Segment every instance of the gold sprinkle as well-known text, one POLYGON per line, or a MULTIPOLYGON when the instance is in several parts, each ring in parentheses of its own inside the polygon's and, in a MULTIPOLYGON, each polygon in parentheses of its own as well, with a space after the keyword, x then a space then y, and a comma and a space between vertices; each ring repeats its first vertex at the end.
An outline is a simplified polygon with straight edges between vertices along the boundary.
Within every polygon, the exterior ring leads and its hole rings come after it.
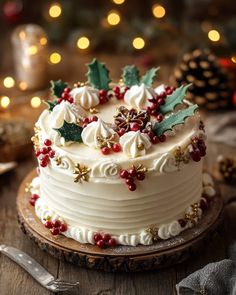
POLYGON ((80 166, 80 165, 78 162, 75 166, 75 170, 72 172, 77 176, 74 178, 74 182, 76 183, 80 182, 81 184, 81 180, 88 182, 89 178, 89 175, 88 175, 91 170, 91 169, 85 166, 80 166))
POLYGON ((157 241, 159 239, 158 232, 158 228, 156 226, 152 226, 146 230, 147 232, 151 234, 152 238, 153 241, 157 241))
POLYGON ((137 145, 137 148, 140 150, 144 150, 145 147, 143 143, 141 143, 137 145))
POLYGON ((99 110, 95 108, 90 108, 89 111, 91 114, 95 114, 99 113, 99 110))

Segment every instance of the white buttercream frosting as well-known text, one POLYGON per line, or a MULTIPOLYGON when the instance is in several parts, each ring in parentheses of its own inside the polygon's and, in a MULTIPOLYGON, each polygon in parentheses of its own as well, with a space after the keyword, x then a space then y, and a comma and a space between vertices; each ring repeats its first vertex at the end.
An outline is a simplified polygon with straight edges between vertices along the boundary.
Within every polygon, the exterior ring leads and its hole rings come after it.
POLYGON ((113 140, 117 141, 118 139, 118 135, 113 129, 109 127, 109 125, 102 120, 100 119, 98 119, 98 121, 93 122, 87 125, 88 126, 84 128, 81 134, 82 138, 84 144, 90 147, 97 148, 101 147, 100 146, 100 143, 98 139, 100 137, 105 138, 109 138, 113 135, 114 135, 114 139, 113 140))
POLYGON ((90 86, 84 86, 82 87, 78 87, 73 89, 70 93, 74 100, 74 103, 81 106, 82 107, 87 110, 98 105, 99 103, 99 90, 96 89, 90 86))
POLYGON ((182 229, 178 221, 174 221, 168 224, 164 224, 159 227, 158 232, 158 236, 162 239, 169 239, 171 237, 178 235, 182 230, 182 229))
POLYGON ((131 158, 135 158, 146 154, 146 150, 150 148, 152 144, 151 143, 149 139, 148 135, 145 134, 140 132, 141 131, 134 132, 136 131, 130 131, 126 133, 120 138, 120 143, 122 147, 123 151, 127 156, 131 158))
POLYGON ((49 119, 49 123, 51 128, 53 128, 57 129, 62 127, 65 121, 68 123, 77 123, 80 118, 86 117, 86 113, 81 107, 63 100, 61 103, 55 106, 50 114, 49 119))
POLYGON ((174 172, 178 170, 178 167, 177 167, 175 158, 173 154, 171 153, 166 153, 164 154, 154 162, 154 166, 153 169, 161 173, 165 173, 174 172))
POLYGON ((124 99, 125 103, 132 106, 133 107, 138 109, 142 109, 147 106, 151 104, 150 103, 148 100, 148 99, 152 99, 155 95, 155 91, 151 88, 145 85, 146 84, 142 84, 140 85, 135 85, 130 88, 125 94, 124 99))
POLYGON ((121 167, 117 163, 107 160, 105 161, 100 161, 93 166, 91 172, 91 177, 106 178, 118 178, 121 167))

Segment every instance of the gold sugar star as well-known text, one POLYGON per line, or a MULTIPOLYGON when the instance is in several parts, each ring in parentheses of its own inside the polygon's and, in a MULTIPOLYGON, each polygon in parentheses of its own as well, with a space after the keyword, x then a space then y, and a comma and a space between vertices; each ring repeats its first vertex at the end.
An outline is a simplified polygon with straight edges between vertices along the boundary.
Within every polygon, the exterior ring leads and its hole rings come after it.
POLYGON ((116 136, 117 135, 113 134, 109 137, 105 137, 107 138, 101 136, 97 136, 98 144, 100 148, 106 147, 111 148, 112 148, 112 146, 116 143, 115 138, 116 140, 116 136))
POLYGON ((81 166, 81 165, 77 163, 75 166, 75 170, 72 172, 77 176, 74 178, 74 182, 78 183, 79 181, 81 184, 81 180, 88 182, 89 176, 90 175, 88 175, 91 170, 91 169, 85 166, 81 166))
POLYGON ((152 226, 146 230, 147 232, 151 234, 152 238, 153 241, 157 241, 159 239, 158 232, 158 228, 154 226, 152 226))

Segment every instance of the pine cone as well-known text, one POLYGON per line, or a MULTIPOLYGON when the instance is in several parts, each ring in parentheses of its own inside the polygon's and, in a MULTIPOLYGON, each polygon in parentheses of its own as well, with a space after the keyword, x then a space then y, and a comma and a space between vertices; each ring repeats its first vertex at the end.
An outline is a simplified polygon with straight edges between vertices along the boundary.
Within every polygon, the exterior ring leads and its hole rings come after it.
POLYGON ((197 49, 192 52, 184 54, 181 62, 177 68, 176 68, 174 73, 177 84, 192 83, 192 85, 189 89, 189 94, 187 98, 197 104, 201 107, 210 110, 215 110, 230 107, 232 102, 233 90, 230 83, 230 77, 226 70, 219 65, 218 60, 208 49, 201 50, 197 49))

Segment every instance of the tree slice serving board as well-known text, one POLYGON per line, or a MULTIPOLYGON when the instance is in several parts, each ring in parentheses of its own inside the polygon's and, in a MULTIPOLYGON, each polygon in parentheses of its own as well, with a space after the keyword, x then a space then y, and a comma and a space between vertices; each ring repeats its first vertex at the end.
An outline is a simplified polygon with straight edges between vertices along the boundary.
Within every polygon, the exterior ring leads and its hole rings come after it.
POLYGON ((17 205, 18 219, 23 232, 29 236, 41 249, 46 251, 55 257, 61 260, 73 263, 81 267, 104 270, 105 271, 122 271, 131 272, 158 269, 172 265, 183 261, 192 255, 193 251, 198 249, 209 240, 213 238, 213 234, 216 230, 222 216, 223 203, 218 190, 216 197, 212 200, 211 207, 203 214, 202 218, 196 226, 183 232, 179 236, 166 240, 161 240, 149 246, 139 245, 135 247, 129 246, 116 246, 115 248, 101 249, 96 246, 89 244, 82 244, 74 240, 68 238, 62 235, 54 236, 44 226, 36 215, 33 207, 29 203, 30 193, 25 192, 26 184, 30 182, 36 175, 35 169, 24 179, 19 189, 17 199, 17 205))

